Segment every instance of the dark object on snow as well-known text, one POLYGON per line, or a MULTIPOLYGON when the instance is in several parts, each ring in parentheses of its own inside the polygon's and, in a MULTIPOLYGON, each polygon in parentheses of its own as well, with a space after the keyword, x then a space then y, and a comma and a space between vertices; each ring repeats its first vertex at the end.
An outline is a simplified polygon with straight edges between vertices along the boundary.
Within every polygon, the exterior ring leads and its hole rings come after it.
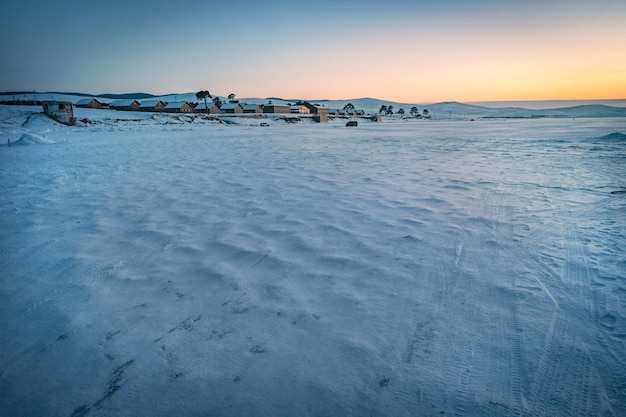
POLYGON ((76 121, 73 112, 73 106, 71 102, 44 101, 42 105, 44 113, 54 120, 60 123, 68 125, 74 125, 76 121))
POLYGON ((266 127, 270 125, 266 122, 262 122, 261 124, 260 122, 260 126, 265 127, 266 127))
POLYGON ((358 126, 358 122, 356 121, 348 121, 346 124, 347 127, 353 127, 358 126))

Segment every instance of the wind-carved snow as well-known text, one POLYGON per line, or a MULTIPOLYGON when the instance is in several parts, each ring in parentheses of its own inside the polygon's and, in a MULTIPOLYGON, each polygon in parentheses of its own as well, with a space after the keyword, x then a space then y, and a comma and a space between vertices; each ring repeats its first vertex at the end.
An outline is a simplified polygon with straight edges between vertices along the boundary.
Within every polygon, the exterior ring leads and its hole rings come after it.
POLYGON ((42 137, 30 146, 0 146, 0 321, 4 336, 0 342, 0 410, 12 416, 207 415, 448 415, 618 416, 626 414, 626 222, 625 119, 365 123, 347 130, 342 123, 257 126, 254 122, 230 125, 194 121, 177 127, 150 121, 122 122, 104 118, 89 126, 66 127, 12 110, 13 116, 3 116, 1 137, 42 137))

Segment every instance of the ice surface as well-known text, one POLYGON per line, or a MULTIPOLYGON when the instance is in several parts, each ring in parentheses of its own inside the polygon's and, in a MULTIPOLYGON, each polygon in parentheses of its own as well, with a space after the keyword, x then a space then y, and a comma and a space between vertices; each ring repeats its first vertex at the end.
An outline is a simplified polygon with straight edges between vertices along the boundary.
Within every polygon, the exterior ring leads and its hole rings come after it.
POLYGON ((73 127, 62 126, 42 116, 37 109, 0 107, 0 412, 8 416, 333 415, 626 416, 626 255, 626 119, 361 122, 357 128, 343 128, 345 122, 287 124, 271 119, 269 127, 258 127, 258 120, 240 119, 235 126, 197 119, 77 109, 75 116, 92 120, 73 127), (7 146, 27 134, 32 146, 7 146))

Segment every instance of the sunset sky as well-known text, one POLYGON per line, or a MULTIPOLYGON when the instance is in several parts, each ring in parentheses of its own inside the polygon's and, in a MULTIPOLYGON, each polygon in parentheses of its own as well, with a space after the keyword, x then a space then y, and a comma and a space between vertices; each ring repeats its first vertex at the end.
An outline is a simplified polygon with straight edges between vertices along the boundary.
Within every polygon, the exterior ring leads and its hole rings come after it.
POLYGON ((241 97, 269 97, 325 99, 372 97, 403 102, 572 99, 601 99, 626 98, 626 0, 500 0, 328 1, 324 0, 234 1, 228 2, 152 0, 60 1, 23 0, 4 2, 0 6, 0 91, 26 90, 101 93, 147 92, 157 94, 192 92, 207 89, 213 94, 226 95, 232 92, 241 97))

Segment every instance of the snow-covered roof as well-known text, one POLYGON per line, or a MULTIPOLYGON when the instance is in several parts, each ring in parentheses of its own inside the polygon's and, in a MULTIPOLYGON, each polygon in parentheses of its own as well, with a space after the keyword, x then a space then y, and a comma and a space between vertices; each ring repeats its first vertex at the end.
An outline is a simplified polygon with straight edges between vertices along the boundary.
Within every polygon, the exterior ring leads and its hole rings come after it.
POLYGON ((242 106, 238 103, 224 103, 221 107, 222 110, 230 110, 234 109, 238 106, 242 106))
POLYGON ((122 100, 117 100, 110 103, 110 107, 126 107, 132 105, 132 104, 137 101, 134 99, 126 99, 122 100))
POLYGON ((261 106, 258 104, 244 104, 242 105, 241 105, 244 110, 255 110, 261 106))
POLYGON ((96 100, 98 99, 90 98, 84 98, 79 100, 74 104, 79 105, 86 105, 90 103, 91 103, 92 100, 96 100))
POLYGON ((173 109, 180 108, 186 104, 189 104, 185 101, 178 101, 174 102, 167 103, 167 104, 164 109, 173 109))
POLYGON ((140 102, 140 108, 150 108, 154 107, 160 103, 164 103, 160 100, 147 100, 149 101, 144 101, 140 102))

